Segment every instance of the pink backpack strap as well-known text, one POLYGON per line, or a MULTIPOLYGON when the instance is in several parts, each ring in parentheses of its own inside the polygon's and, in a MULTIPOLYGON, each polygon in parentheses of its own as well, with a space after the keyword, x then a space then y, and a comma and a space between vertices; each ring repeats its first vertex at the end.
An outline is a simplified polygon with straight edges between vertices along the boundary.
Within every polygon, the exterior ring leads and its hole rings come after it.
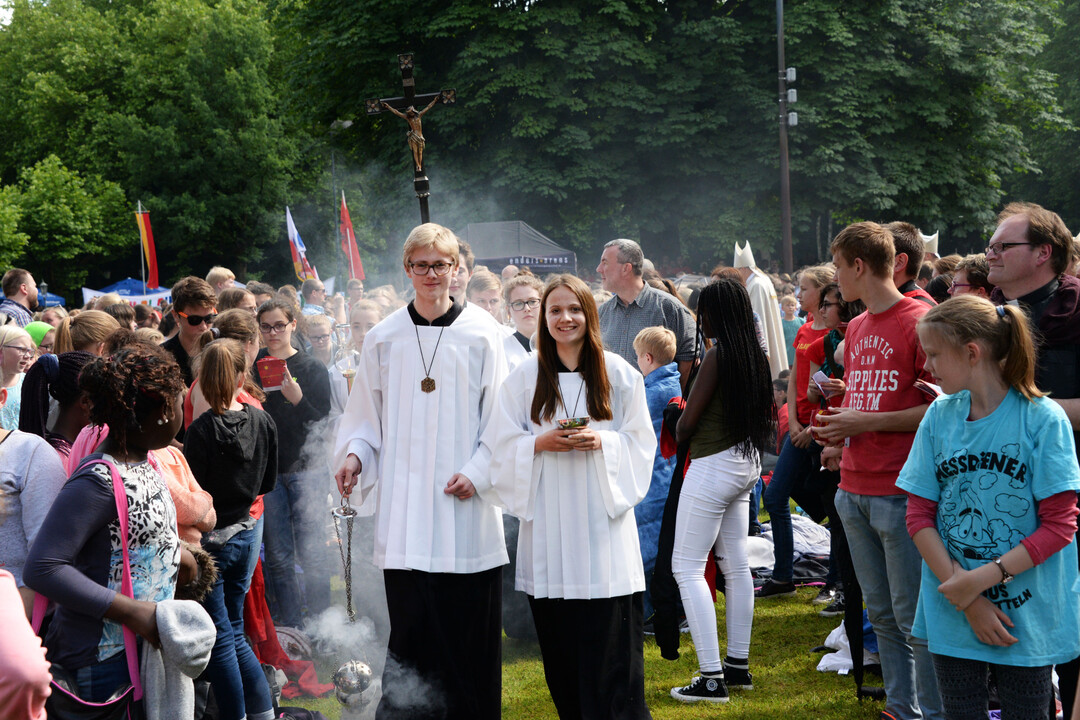
MULTIPOLYGON (((80 468, 99 463, 106 465, 110 469, 111 482, 119 520, 123 565, 121 593, 134 600, 133 584, 130 565, 129 550, 129 521, 127 495, 123 482, 115 465, 102 457, 101 459, 84 462, 80 468)), ((129 676, 134 690, 133 699, 140 700, 143 694, 135 633, 125 625, 122 625, 129 676)), ((35 605, 35 619, 37 612, 37 599, 35 605)))

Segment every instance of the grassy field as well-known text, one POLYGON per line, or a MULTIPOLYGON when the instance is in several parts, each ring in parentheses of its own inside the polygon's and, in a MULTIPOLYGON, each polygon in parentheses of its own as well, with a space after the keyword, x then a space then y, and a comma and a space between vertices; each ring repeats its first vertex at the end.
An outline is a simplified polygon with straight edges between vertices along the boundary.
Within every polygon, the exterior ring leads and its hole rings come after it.
MULTIPOLYGON (((705 717, 721 717, 743 720, 802 717, 825 718, 832 720, 876 720, 883 706, 880 702, 856 700, 853 681, 848 677, 815 670, 820 654, 811 652, 840 623, 840 618, 820 618, 811 601, 818 590, 805 588, 794 598, 765 601, 756 604, 751 653, 751 668, 754 678, 754 691, 733 691, 731 701, 725 705, 682 704, 669 697, 671 687, 687 684, 698 668, 690 635, 682 635, 681 658, 674 662, 663 660, 654 641, 647 636, 645 646, 645 680, 648 705, 655 720, 688 720, 705 717)), ((503 693, 503 718, 507 720, 537 720, 557 717, 546 686, 537 645, 504 638, 503 693)), ((334 699, 320 699, 292 703, 319 710, 333 720, 341 715, 334 699)), ((724 599, 721 595, 717 604, 721 650, 725 647, 723 615, 724 599)), ((320 678, 327 679, 330 672, 320 672, 320 678)))

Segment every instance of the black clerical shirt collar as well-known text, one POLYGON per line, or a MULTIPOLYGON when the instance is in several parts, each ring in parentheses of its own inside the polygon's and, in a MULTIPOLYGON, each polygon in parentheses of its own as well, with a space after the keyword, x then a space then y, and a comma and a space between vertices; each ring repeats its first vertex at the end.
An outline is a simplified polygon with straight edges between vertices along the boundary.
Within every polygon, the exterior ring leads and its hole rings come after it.
POLYGON ((1037 325, 1055 292, 1058 290, 1060 284, 1056 276, 1050 282, 1028 294, 1017 298, 1017 301, 1027 308, 1028 314, 1032 322, 1037 325))
POLYGON ((463 304, 458 303, 451 298, 452 303, 450 309, 443 315, 430 322, 419 314, 415 307, 414 302, 410 302, 407 307, 412 321, 415 325, 444 327, 449 326, 460 316, 464 308, 463 304))
POLYGON ((579 372, 579 369, 571 370, 565 366, 565 365, 556 354, 555 361, 555 368, 557 373, 570 373, 579 372))
POLYGON ((905 295, 910 292, 916 291, 920 289, 918 285, 914 279, 908 281, 899 287, 898 290, 900 293, 905 295))

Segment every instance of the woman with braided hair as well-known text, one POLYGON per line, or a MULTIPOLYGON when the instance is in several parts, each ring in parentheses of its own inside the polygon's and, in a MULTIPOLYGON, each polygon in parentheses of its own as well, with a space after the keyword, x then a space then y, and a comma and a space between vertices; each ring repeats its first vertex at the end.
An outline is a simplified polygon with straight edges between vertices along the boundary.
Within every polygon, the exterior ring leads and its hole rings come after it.
POLYGON ((703 337, 715 338, 716 344, 705 353, 698 373, 690 385, 686 406, 676 426, 678 443, 689 442, 690 466, 686 473, 679 498, 671 568, 678 583, 699 662, 700 674, 687 686, 671 689, 672 697, 683 702, 727 702, 729 687, 752 689, 748 663, 754 603, 754 594, 746 548, 748 505, 751 492, 760 474, 760 454, 771 438, 775 416, 770 367, 756 336, 749 296, 739 280, 723 277, 703 288, 697 303, 699 348, 703 337), (713 600, 705 579, 705 567, 710 549, 714 551, 726 582, 727 659, 721 662, 713 600))
POLYGON ((26 584, 58 604, 46 638, 48 660, 68 673, 83 699, 101 703, 129 681, 121 626, 126 626, 155 646, 159 643, 155 603, 173 598, 182 559, 173 501, 163 478, 148 462, 149 451, 169 445, 180 426, 183 380, 175 360, 158 347, 136 343, 107 358, 95 359, 83 368, 79 383, 92 405, 90 420, 111 430, 98 452, 75 470, 58 495, 31 547, 24 574, 26 584), (129 530, 128 542, 134 599, 119 593, 123 570, 118 517, 108 462, 116 467, 127 498, 129 530))
POLYGON ((82 351, 73 351, 55 355, 50 354, 42 355, 27 371, 23 386, 23 402, 20 409, 19 429, 43 438, 56 450, 66 468, 72 445, 79 433, 89 422, 89 402, 79 387, 79 375, 83 367, 94 358, 93 354, 82 351), (58 402, 58 414, 51 431, 47 426, 51 398, 58 402))

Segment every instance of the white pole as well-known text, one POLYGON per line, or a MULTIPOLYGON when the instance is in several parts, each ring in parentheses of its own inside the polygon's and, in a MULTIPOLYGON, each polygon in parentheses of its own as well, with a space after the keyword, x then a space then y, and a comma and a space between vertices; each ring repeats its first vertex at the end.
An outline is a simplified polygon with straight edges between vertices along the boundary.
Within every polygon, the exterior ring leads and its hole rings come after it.
MULTIPOLYGON (((144 252, 144 244, 142 240, 142 235, 143 231, 141 225, 141 218, 138 218, 139 235, 140 265, 142 276, 142 293, 146 295, 146 270, 144 252)), ((137 201, 137 215, 141 215, 143 212, 141 206, 141 201, 137 201)))

